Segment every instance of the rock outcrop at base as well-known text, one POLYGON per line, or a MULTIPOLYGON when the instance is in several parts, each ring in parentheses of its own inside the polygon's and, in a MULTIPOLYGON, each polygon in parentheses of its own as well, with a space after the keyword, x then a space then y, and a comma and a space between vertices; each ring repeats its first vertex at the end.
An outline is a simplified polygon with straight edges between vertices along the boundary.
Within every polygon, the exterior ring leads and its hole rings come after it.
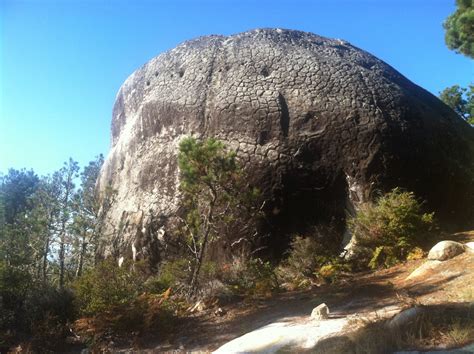
POLYGON ((342 225, 347 214, 356 204, 397 186, 413 191, 440 217, 455 222, 468 221, 473 200, 474 130, 434 96, 411 82, 384 62, 342 40, 325 38, 311 33, 277 29, 259 29, 231 36, 208 36, 189 41, 154 58, 131 75, 118 92, 112 118, 112 145, 98 183, 103 191, 108 184, 118 193, 107 217, 107 240, 101 252, 105 255, 144 257, 156 262, 165 245, 171 219, 180 206, 177 158, 177 144, 184 136, 217 137, 234 149, 249 172, 251 181, 262 190, 266 201, 268 244, 275 249, 284 247, 288 234, 300 231, 312 224, 333 221, 342 225))

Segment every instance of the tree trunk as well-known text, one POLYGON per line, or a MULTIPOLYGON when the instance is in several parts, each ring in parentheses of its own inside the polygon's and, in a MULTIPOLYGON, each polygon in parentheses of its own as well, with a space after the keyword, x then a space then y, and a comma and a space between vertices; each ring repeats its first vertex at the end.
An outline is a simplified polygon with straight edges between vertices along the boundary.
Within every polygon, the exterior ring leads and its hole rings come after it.
POLYGON ((62 234, 60 241, 59 259, 60 273, 59 281, 59 285, 61 289, 64 287, 64 283, 65 263, 65 242, 64 237, 62 234))
POLYGON ((64 286, 65 262, 65 253, 66 231, 68 219, 68 215, 70 204, 70 196, 73 187, 72 183, 73 173, 70 169, 68 172, 67 179, 65 186, 65 193, 62 213, 63 213, 61 222, 60 237, 59 263, 60 267, 60 276, 59 283, 61 290, 64 286))
POLYGON ((85 234, 84 234, 82 238, 81 248, 79 257, 79 261, 78 266, 76 270, 76 277, 80 277, 82 274, 84 260, 87 246, 85 234))
POLYGON ((49 234, 46 238, 44 247, 42 271, 43 282, 46 282, 47 280, 47 258, 49 251, 49 234))
POLYGON ((190 295, 193 296, 196 294, 199 284, 198 285, 198 280, 203 260, 206 246, 207 246, 208 237, 208 233, 206 234, 204 238, 203 243, 199 252, 199 254, 191 280, 190 287, 190 295))
POLYGON ((193 296, 196 294, 199 285, 198 281, 201 268, 208 241, 211 229, 214 212, 214 206, 216 202, 217 198, 217 194, 214 192, 213 188, 209 188, 211 189, 212 199, 210 203, 207 218, 205 229, 203 237, 203 241, 195 267, 191 281, 190 286, 190 295, 193 296))

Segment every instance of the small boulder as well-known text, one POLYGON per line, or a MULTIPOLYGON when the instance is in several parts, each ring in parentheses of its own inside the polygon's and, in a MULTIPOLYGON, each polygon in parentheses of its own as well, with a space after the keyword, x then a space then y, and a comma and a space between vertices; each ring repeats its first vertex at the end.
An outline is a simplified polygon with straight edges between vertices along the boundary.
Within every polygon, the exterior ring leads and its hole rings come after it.
POLYGON ((453 241, 441 241, 434 246, 429 252, 428 257, 429 260, 436 260, 443 261, 454 257, 464 252, 466 247, 460 243, 453 241))
POLYGON ((422 308, 417 306, 410 308, 401 312, 394 316, 391 320, 387 322, 387 327, 390 329, 399 328, 401 327, 405 324, 409 322, 414 320, 417 316, 421 314, 422 310, 422 308))
POLYGON ((311 317, 312 318, 316 320, 320 320, 327 319, 329 316, 329 310, 328 306, 324 303, 323 303, 319 305, 312 310, 311 317))

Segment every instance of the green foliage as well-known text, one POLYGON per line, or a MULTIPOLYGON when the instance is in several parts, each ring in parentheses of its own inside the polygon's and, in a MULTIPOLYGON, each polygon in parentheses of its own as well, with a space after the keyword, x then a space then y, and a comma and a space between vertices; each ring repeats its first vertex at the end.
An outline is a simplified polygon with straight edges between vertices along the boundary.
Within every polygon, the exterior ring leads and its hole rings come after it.
MULTIPOLYGON (((189 261, 184 258, 171 261, 167 261, 161 264, 158 274, 150 277, 146 280, 145 285, 146 290, 151 293, 159 294, 165 291, 170 288, 175 289, 176 287, 180 287, 188 281, 190 276, 189 265, 189 261)), ((203 266, 204 270, 206 268, 203 266)))
POLYGON ((279 276, 285 281, 290 282, 297 287, 305 286, 310 284, 309 280, 314 277, 314 273, 320 264, 320 259, 318 259, 323 250, 320 243, 315 238, 296 236, 291 243, 288 257, 279 268, 279 276))
POLYGON ((458 84, 444 89, 440 94, 440 99, 447 105, 451 108, 459 115, 469 123, 474 125, 474 85, 469 85, 469 89, 465 88, 461 88, 458 84))
POLYGON ((339 255, 341 251, 339 247, 340 243, 336 229, 333 225, 320 225, 304 236, 295 236, 290 244, 290 249, 287 254, 287 258, 282 262, 278 268, 278 276, 291 288, 305 288, 313 284, 322 280, 330 282, 335 281, 342 272, 349 270, 348 266, 339 255))
POLYGON ((85 315, 90 315, 108 312, 119 306, 129 304, 143 291, 144 277, 139 271, 135 270, 130 263, 124 264, 120 267, 113 260, 106 260, 98 265, 94 268, 88 270, 74 282, 73 287, 79 309, 85 315))
POLYGON ((379 198, 375 204, 369 203, 361 206, 356 216, 348 222, 350 229, 356 240, 358 246, 370 249, 372 254, 369 265, 372 269, 381 265, 390 266, 397 262, 405 260, 410 251, 415 247, 423 244, 434 229, 434 213, 422 213, 422 204, 418 202, 412 192, 405 192, 397 187, 390 192, 379 198))
POLYGON ((31 277, 27 272, 18 268, 9 266, 6 261, 0 261, 0 332, 20 326, 23 322, 21 312, 23 312, 23 302, 27 295, 29 287, 31 283, 31 277))
POLYGON ((35 191, 39 183, 39 179, 35 173, 31 170, 20 170, 10 169, 7 174, 0 179, 0 199, 2 200, 3 210, 3 218, 5 223, 10 224, 14 224, 17 220, 19 216, 23 216, 25 212, 31 209, 31 205, 29 203, 29 198, 35 191))
POLYGON ((0 259, 6 261, 8 266, 13 266, 20 267, 23 271, 32 264, 33 251, 30 239, 30 235, 36 225, 32 223, 31 215, 32 207, 30 200, 34 194, 38 187, 39 179, 33 171, 19 170, 10 169, 7 175, 3 176, 0 181, 0 259))
POLYGON ((80 269, 93 264, 92 255, 96 241, 91 235, 99 235, 101 222, 99 210, 107 210, 98 200, 95 195, 95 181, 104 158, 100 157, 85 168, 81 180, 81 187, 78 191, 73 183, 78 175, 79 165, 71 159, 59 170, 48 176, 39 177, 32 171, 10 169, 6 175, 0 175, 0 342, 9 343, 22 336, 27 337, 38 351, 49 350, 65 337, 66 323, 72 320, 75 314, 71 293, 67 291, 66 285, 69 280, 80 274, 80 269))
POLYGON ((474 59, 474 7, 473 0, 456 0, 457 10, 447 18, 443 25, 446 31, 445 38, 446 43, 449 48, 474 59))
POLYGON ((35 348, 41 351, 54 349, 59 342, 64 338, 67 330, 66 324, 74 318, 75 310, 72 300, 72 296, 69 292, 59 290, 49 284, 35 282, 27 271, 14 267, 8 266, 4 261, 0 263, 0 342, 10 343, 14 336, 23 333, 28 334, 35 348))
POLYGON ((252 297, 268 297, 280 289, 279 282, 274 268, 270 262, 266 262, 257 257, 244 262, 235 262, 224 270, 221 276, 224 282, 229 286, 232 291, 236 294, 252 297))
POLYGON ((338 256, 328 257, 323 264, 315 274, 320 278, 327 282, 332 283, 336 281, 340 278, 341 274, 346 273, 351 271, 351 266, 342 258, 338 256))
POLYGON ((180 142, 178 161, 181 175, 180 186, 181 190, 188 195, 193 196, 200 194, 201 188, 206 187, 210 188, 212 193, 213 189, 231 180, 238 169, 235 158, 235 153, 231 152, 226 152, 223 143, 215 139, 211 138, 202 141, 191 138, 185 138, 180 142))
POLYGON ((339 277, 341 273, 350 271, 350 267, 346 264, 340 260, 336 258, 334 258, 321 267, 316 274, 320 277, 325 281, 329 283, 335 282, 339 277))
POLYGON ((146 276, 145 265, 141 263, 124 263, 120 268, 115 262, 107 260, 93 268, 86 270, 83 275, 76 280, 73 285, 74 292, 79 310, 84 317, 76 321, 74 327, 80 335, 86 339, 92 347, 100 351, 97 347, 115 337, 131 339, 143 332, 151 332, 158 333, 162 336, 169 333, 173 330, 178 316, 187 304, 182 302, 179 298, 170 296, 172 290, 169 286, 175 281, 168 274, 176 275, 175 270, 181 266, 176 263, 171 266, 160 276, 146 276))
POLYGON ((249 240, 254 233, 255 221, 259 212, 255 205, 259 195, 258 190, 249 186, 244 172, 237 162, 236 153, 226 149, 222 142, 212 138, 200 140, 190 137, 182 140, 179 147, 178 163, 180 170, 180 188, 182 192, 185 214, 183 220, 183 233, 186 237, 186 245, 192 256, 190 284, 190 294, 194 296, 199 285, 201 269, 203 264, 209 243, 216 241, 223 235, 249 240))

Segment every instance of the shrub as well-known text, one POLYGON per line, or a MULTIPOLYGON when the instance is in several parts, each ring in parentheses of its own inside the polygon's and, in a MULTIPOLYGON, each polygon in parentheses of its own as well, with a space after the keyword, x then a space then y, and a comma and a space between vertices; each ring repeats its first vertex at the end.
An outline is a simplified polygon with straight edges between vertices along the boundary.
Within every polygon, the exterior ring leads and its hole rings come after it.
POLYGON ((316 275, 321 278, 325 281, 330 283, 334 282, 345 272, 349 272, 351 269, 349 265, 342 259, 338 257, 333 257, 327 261, 315 274, 316 275))
POLYGON ((7 266, 6 262, 0 262, 0 345, 10 346, 14 344, 22 337, 27 337, 33 350, 41 352, 53 350, 63 341, 67 333, 67 324, 74 319, 75 311, 71 293, 65 290, 60 290, 47 283, 35 282, 28 272, 18 267, 7 266))
POLYGON ((252 297, 271 296, 274 292, 279 290, 279 282, 273 267, 268 261, 264 262, 259 257, 245 262, 235 262, 230 266, 226 267, 222 272, 221 276, 224 282, 231 288, 234 293, 252 297))
POLYGON ((183 312, 187 305, 170 297, 171 291, 169 290, 161 294, 154 294, 144 293, 138 296, 127 304, 117 305, 112 310, 90 317, 81 318, 74 323, 74 329, 89 345, 94 352, 109 352, 110 348, 102 350, 101 346, 105 344, 106 348, 110 340, 130 343, 138 339, 141 334, 153 333, 153 335, 163 339, 172 333, 176 326, 179 315, 183 312))
POLYGON ((421 259, 425 257, 425 252, 419 247, 415 247, 408 253, 407 258, 407 260, 417 260, 421 259))
MULTIPOLYGON (((3 260, 0 263, 0 333, 3 333, 14 328, 24 327, 25 323, 25 309, 23 305, 25 299, 29 291, 29 285, 31 284, 32 280, 27 272, 17 268, 9 266, 3 260)), ((2 335, 0 335, 0 340, 2 340, 2 335)))
POLYGON ((73 285, 77 303, 81 313, 87 317, 82 318, 75 322, 75 330, 95 349, 100 351, 100 346, 114 338, 129 341, 143 333, 151 331, 155 334, 161 336, 169 334, 174 326, 178 317, 185 305, 180 299, 171 296, 171 287, 176 280, 176 269, 181 269, 182 262, 171 262, 166 264, 161 274, 154 276, 147 276, 144 267, 139 263, 125 263, 120 267, 110 259, 83 274, 73 285))
POLYGON ((335 227, 330 225, 316 227, 307 237, 295 236, 290 244, 290 248, 287 259, 282 262, 278 269, 278 276, 292 288, 305 288, 320 280, 332 282, 336 280, 341 272, 349 269, 348 265, 338 256, 340 243, 337 237, 335 227))
POLYGON ((158 274, 154 276, 149 277, 144 284, 145 288, 148 292, 156 294, 160 294, 170 288, 173 288, 174 291, 183 286, 188 280, 190 275, 189 262, 186 258, 179 259, 165 262, 161 264, 158 274))
POLYGON ((403 191, 396 187, 390 192, 382 196, 374 203, 369 203, 362 205, 356 216, 349 221, 349 227, 359 247, 365 247, 371 250, 371 258, 367 264, 372 268, 376 268, 382 265, 389 266, 406 259, 410 251, 427 240, 430 233, 434 228, 434 213, 422 213, 422 203, 418 202, 413 193, 403 191))
POLYGON ((285 263, 285 271, 287 275, 297 280, 311 277, 316 269, 320 260, 318 255, 322 254, 322 247, 314 238, 306 237, 296 236, 290 244, 290 251, 287 259, 285 263))
POLYGON ((134 269, 130 263, 124 263, 120 268, 113 260, 106 260, 93 269, 87 271, 79 278, 74 282, 73 287, 75 293, 78 306, 82 313, 86 315, 99 314, 109 311, 120 305, 129 304, 143 291, 144 276, 134 269))

